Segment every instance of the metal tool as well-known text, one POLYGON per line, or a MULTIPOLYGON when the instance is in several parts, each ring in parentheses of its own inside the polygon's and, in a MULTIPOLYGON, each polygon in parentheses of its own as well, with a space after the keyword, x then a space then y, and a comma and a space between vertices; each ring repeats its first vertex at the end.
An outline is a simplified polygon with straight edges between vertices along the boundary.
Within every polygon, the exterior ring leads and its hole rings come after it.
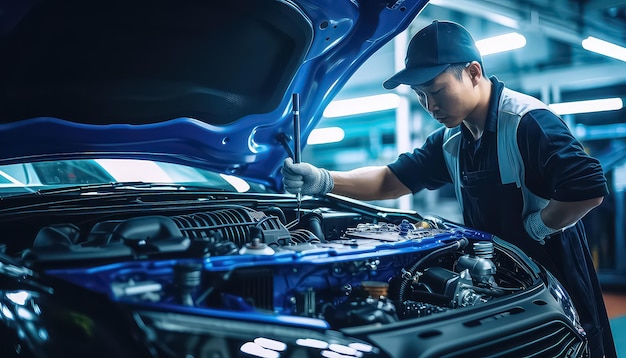
MULTIPOLYGON (((294 129, 293 137, 294 141, 294 163, 300 163, 301 161, 300 129, 299 102, 299 93, 293 93, 292 98, 292 110, 294 129)), ((296 222, 299 222, 301 214, 301 193, 297 193, 296 196, 297 203, 296 222)))

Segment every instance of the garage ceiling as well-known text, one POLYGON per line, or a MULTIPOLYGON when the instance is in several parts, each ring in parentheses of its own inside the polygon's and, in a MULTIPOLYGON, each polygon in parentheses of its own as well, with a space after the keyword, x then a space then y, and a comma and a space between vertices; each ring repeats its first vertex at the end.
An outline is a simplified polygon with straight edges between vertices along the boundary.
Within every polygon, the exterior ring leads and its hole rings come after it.
MULTIPOLYGON (((509 86, 528 92, 538 92, 547 85, 560 87, 564 90, 588 89, 626 83, 626 63, 584 50, 580 42, 588 36, 594 36, 626 47, 626 1, 598 0, 554 0, 550 1, 530 0, 513 1, 507 0, 432 0, 409 28, 409 37, 434 19, 458 21, 471 32, 476 40, 513 31, 521 33, 527 38, 527 46, 518 50, 486 56, 484 60, 487 71, 506 81, 509 86)), ((355 87, 366 86, 370 83, 379 87, 383 80, 393 73, 393 44, 389 44, 371 59, 370 66, 359 72, 349 85, 355 87)))

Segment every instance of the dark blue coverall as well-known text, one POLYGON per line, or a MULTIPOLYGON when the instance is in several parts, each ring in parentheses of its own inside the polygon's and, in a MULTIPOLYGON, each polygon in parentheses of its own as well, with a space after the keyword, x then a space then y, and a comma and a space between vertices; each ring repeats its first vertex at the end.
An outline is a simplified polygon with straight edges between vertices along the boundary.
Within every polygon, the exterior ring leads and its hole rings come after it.
MULTIPOLYGON (((564 285, 577 309, 588 338, 592 357, 616 357, 615 347, 600 287, 589 249, 582 221, 570 228, 545 240, 545 245, 541 245, 527 234, 523 226, 522 213, 523 205, 521 191, 515 184, 501 184, 497 158, 496 137, 498 103, 504 84, 492 76, 492 93, 484 133, 477 142, 466 127, 462 125, 461 153, 459 162, 462 180, 463 214, 464 222, 467 226, 493 234, 517 246, 551 272, 564 285)), ((608 189, 603 171, 598 161, 587 154, 562 119, 547 110, 531 110, 522 117, 518 129, 518 141, 526 172, 525 183, 532 192, 544 198, 568 202, 585 200, 608 195, 608 189)), ((453 182, 443 156, 443 142, 444 128, 440 128, 428 137, 424 145, 410 153, 401 154, 389 167, 402 183, 414 193, 424 189, 436 189, 453 182)))

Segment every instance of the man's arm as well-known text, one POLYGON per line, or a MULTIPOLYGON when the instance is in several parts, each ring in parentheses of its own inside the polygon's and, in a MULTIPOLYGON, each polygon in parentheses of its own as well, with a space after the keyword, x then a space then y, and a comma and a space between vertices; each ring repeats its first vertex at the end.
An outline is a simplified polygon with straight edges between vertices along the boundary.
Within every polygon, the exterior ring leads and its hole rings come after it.
POLYGON ((369 166, 347 171, 331 171, 330 173, 334 181, 334 187, 331 192, 337 194, 360 200, 375 200, 394 199, 412 192, 403 184, 398 179, 387 166, 369 166))
POLYGON ((601 204, 603 200, 603 197, 600 197, 582 201, 568 202, 559 201, 552 199, 548 204, 541 212, 541 219, 547 227, 559 230, 572 225, 582 218, 590 211, 601 204))
POLYGON ((375 166, 363 167, 348 171, 335 171, 331 172, 325 169, 316 167, 309 163, 294 163, 289 157, 284 160, 282 171, 285 190, 294 194, 299 193, 313 195, 325 194, 329 192, 361 200, 379 200, 397 198, 411 192, 396 176, 387 166, 375 166))
POLYGON ((582 218, 591 210, 597 206, 604 200, 602 196, 597 198, 573 202, 564 202, 551 199, 548 205, 543 209, 530 213, 524 220, 524 226, 527 233, 535 240, 543 245, 546 237, 554 233, 573 226, 576 222, 582 218))
POLYGON ((524 218, 524 227, 530 236, 540 242, 547 236, 562 229, 570 227, 601 203, 608 190, 602 168, 598 160, 588 155, 583 146, 573 135, 567 125, 557 116, 546 110, 530 111, 523 117, 518 130, 518 141, 526 169, 526 186, 539 197, 550 198, 549 204, 544 209, 533 212, 524 218), (579 200, 590 197, 594 199, 579 200))

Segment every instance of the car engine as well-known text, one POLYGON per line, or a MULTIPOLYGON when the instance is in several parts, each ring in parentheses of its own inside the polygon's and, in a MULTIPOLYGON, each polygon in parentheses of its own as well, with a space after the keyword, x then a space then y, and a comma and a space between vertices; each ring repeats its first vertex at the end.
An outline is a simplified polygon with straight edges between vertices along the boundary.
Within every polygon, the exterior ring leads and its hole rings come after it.
POLYGON ((314 207, 297 212, 274 205, 255 205, 232 204, 208 205, 201 209, 176 209, 174 216, 161 209, 139 214, 95 211, 74 216, 77 220, 67 221, 68 213, 63 216, 66 221, 50 222, 37 229, 31 246, 20 252, 20 261, 50 276, 108 296, 114 301, 164 308, 175 311, 209 314, 219 311, 242 313, 258 320, 279 318, 306 326, 339 328, 388 323, 429 316, 480 305, 529 286, 534 279, 513 257, 498 250, 490 235, 433 220, 399 216, 381 217, 379 213, 355 212, 324 207, 314 207))

